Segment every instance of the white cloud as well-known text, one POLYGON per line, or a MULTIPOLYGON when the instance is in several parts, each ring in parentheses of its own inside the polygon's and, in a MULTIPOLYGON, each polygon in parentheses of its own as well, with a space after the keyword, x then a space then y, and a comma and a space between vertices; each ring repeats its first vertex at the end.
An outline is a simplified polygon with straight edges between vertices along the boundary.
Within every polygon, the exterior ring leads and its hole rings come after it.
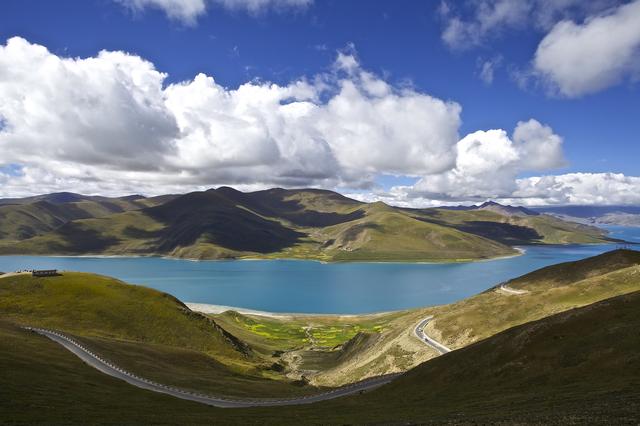
POLYGON ((551 128, 533 119, 518 123, 511 139, 504 130, 498 129, 474 132, 461 139, 456 146, 456 165, 452 170, 424 177, 410 189, 415 197, 425 196, 442 200, 463 200, 504 197, 511 194, 517 189, 515 176, 525 171, 542 171, 561 167, 564 163, 562 152, 562 139, 553 132, 551 128))
POLYGON ((447 46, 456 50, 463 50, 482 45, 493 38, 498 37, 509 30, 532 28, 541 31, 546 31, 559 21, 563 19, 582 19, 590 14, 599 13, 616 4, 618 0, 594 0, 590 1, 574 0, 469 0, 465 2, 441 2, 438 10, 444 22, 442 38, 447 46))
POLYGON ((621 6, 607 13, 590 17, 581 25, 571 21, 562 21, 556 24, 540 43, 537 49, 533 63, 535 70, 556 88, 563 96, 576 97, 595 92, 618 83, 627 77, 637 77, 640 70, 640 0, 621 6))
POLYGON ((411 88, 395 86, 379 76, 363 69, 353 52, 341 52, 331 72, 297 80, 284 85, 253 81, 232 89, 220 85, 214 78, 200 73, 192 80, 166 85, 166 75, 140 57, 120 52, 102 52, 91 58, 63 58, 21 38, 13 38, 0 48, 0 161, 0 197, 67 190, 92 194, 119 195, 130 193, 155 194, 195 190, 226 184, 247 190, 276 186, 318 186, 328 188, 374 188, 372 192, 357 192, 356 197, 409 206, 424 206, 492 198, 512 200, 525 204, 590 203, 639 203, 640 178, 614 174, 573 174, 517 179, 520 174, 563 167, 562 140, 551 128, 533 120, 518 123, 511 137, 501 129, 474 132, 460 139, 458 135, 461 107, 457 103, 440 100, 411 88), (375 189, 374 177, 381 174, 421 177, 414 186, 395 187, 388 191, 375 189))
POLYGON ((611 205, 640 204, 640 177, 633 177, 618 173, 571 173, 562 175, 525 178, 517 181, 517 189, 513 194, 513 201, 531 205, 564 204, 611 205))
POLYGON ((491 85, 493 82, 496 70, 501 66, 502 62, 502 56, 498 55, 492 59, 486 60, 478 60, 478 66, 479 70, 478 75, 481 81, 487 85, 491 85))
POLYGON ((441 3, 440 10, 446 21, 442 36, 443 41, 452 49, 467 49, 482 44, 489 35, 498 34, 505 29, 519 26, 524 24, 531 9, 531 4, 525 0, 482 0, 471 3, 471 17, 467 19, 452 11, 452 6, 448 3, 441 3), (443 8, 442 4, 448 5, 443 8))
POLYGON ((312 4, 314 0, 114 0, 134 11, 141 11, 148 8, 153 8, 161 10, 171 19, 181 22, 188 25, 194 25, 200 16, 206 14, 209 5, 216 5, 232 11, 238 10, 247 12, 253 14, 258 14, 268 10, 278 10, 298 8, 304 8, 312 4))
POLYGON ((151 188, 154 194, 179 186, 188 189, 205 185, 231 184, 235 185, 336 186, 364 187, 372 184, 374 175, 380 173, 418 175, 441 172, 452 167, 460 122, 460 106, 408 88, 395 87, 376 75, 362 69, 355 56, 341 53, 334 71, 282 85, 253 81, 231 90, 222 86, 211 77, 201 74, 189 81, 163 86, 166 76, 140 57, 120 52, 103 52, 91 58, 62 58, 37 45, 20 38, 12 38, 0 50, 0 115, 5 123, 0 135, 1 164, 25 165, 22 177, 5 176, 2 196, 39 177, 60 189, 81 191, 120 186, 124 190, 132 187, 151 188))

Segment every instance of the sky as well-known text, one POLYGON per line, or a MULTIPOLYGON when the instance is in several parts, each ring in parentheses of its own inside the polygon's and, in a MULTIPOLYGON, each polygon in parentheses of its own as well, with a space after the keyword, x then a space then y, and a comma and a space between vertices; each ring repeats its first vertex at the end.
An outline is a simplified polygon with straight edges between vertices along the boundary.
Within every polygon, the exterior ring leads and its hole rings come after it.
POLYGON ((527 0, 395 1, 334 0, 63 0, 56 2, 4 0, 0 5, 0 198, 61 191, 108 195, 181 193, 227 185, 246 191, 275 187, 317 187, 335 190, 359 199, 413 207, 481 202, 489 199, 521 205, 640 204, 640 1, 527 0))

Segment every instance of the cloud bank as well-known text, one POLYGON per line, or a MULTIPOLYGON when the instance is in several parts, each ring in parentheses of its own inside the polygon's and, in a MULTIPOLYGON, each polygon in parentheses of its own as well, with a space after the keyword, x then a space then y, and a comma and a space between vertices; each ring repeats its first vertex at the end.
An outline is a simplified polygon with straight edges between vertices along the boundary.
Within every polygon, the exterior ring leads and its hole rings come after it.
POLYGON ((122 52, 102 52, 91 58, 63 58, 21 38, 11 38, 0 50, 0 111, 4 126, 0 134, 0 148, 4 154, 2 163, 25 165, 22 172, 44 175, 54 174, 59 180, 96 182, 119 180, 143 186, 145 182, 164 182, 168 185, 252 184, 294 186, 338 186, 367 187, 378 173, 418 175, 441 172, 451 167, 454 161, 452 147, 457 143, 461 108, 457 103, 441 100, 407 87, 396 87, 362 68, 353 54, 340 53, 331 72, 297 80, 283 86, 259 81, 248 82, 235 89, 222 87, 210 76, 199 74, 192 80, 164 86, 166 75, 142 58, 122 52))
POLYGON ((517 123, 511 134, 501 129, 479 130, 460 138, 461 105, 434 97, 407 85, 398 86, 363 68, 353 50, 338 52, 331 70, 282 85, 256 80, 228 89, 211 77, 202 73, 187 81, 167 85, 167 75, 141 57, 123 52, 103 51, 90 58, 62 58, 43 47, 16 36, 0 48, 0 197, 60 191, 107 195, 176 193, 229 184, 247 190, 276 186, 337 188, 342 191, 358 191, 359 197, 379 198, 397 204, 417 206, 494 198, 520 200, 523 204, 640 202, 640 178, 617 175, 579 174, 525 178, 520 176, 546 172, 563 166, 562 139, 548 126, 533 119, 517 123), (408 176, 419 179, 412 187, 395 187, 385 193, 376 193, 376 178, 381 175, 408 176))

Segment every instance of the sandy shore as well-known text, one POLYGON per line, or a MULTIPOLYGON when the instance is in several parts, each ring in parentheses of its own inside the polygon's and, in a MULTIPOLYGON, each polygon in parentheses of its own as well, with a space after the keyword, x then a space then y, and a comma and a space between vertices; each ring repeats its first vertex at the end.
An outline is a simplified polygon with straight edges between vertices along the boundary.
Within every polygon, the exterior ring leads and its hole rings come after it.
POLYGON ((196 303, 185 303, 192 311, 208 314, 219 314, 228 311, 234 311, 242 314, 260 316, 283 319, 289 319, 297 317, 326 317, 347 318, 373 316, 377 316, 391 313, 391 311, 386 312, 359 314, 339 314, 317 313, 282 313, 262 311, 243 308, 219 305, 196 303))

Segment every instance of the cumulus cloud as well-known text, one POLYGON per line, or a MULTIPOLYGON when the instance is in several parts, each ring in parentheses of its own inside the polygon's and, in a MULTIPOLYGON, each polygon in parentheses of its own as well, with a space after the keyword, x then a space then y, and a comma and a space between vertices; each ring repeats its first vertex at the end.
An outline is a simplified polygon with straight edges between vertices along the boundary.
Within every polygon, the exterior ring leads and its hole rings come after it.
POLYGON ((541 42, 537 49, 533 63, 535 70, 564 96, 576 97, 595 92, 615 84, 628 77, 638 77, 640 70, 640 0, 629 3, 603 14, 589 17, 582 25, 568 20, 557 23, 541 42))
POLYGON ((407 87, 396 87, 378 76, 363 69, 354 54, 341 52, 331 72, 281 85, 253 80, 232 90, 218 84, 213 77, 201 74, 191 80, 164 86, 165 75, 143 58, 121 52, 102 52, 91 58, 62 58, 21 38, 11 38, 0 50, 0 115, 4 124, 0 136, 0 148, 4 154, 0 163, 24 165, 22 177, 5 176, 4 195, 8 194, 13 185, 27 185, 30 179, 51 182, 60 189, 91 190, 105 183, 118 182, 152 188, 152 193, 165 192, 169 188, 227 184, 239 185, 326 186, 344 185, 354 187, 370 186, 376 173, 415 175, 438 173, 454 166, 453 146, 457 143, 461 109, 458 104, 441 100, 407 87))
POLYGON ((148 8, 152 8, 162 10, 169 18, 183 23, 189 25, 194 25, 197 21, 198 17, 206 13, 209 5, 214 5, 222 7, 228 10, 239 10, 248 12, 252 14, 257 14, 270 9, 278 10, 296 8, 303 8, 312 4, 313 0, 114 0, 133 11, 141 11, 148 8))
POLYGON ((456 164, 453 169, 442 173, 423 177, 410 191, 417 197, 428 197, 443 200, 464 200, 506 197, 517 189, 516 176, 523 171, 543 171, 560 167, 564 164, 562 149, 562 138, 554 133, 551 128, 532 119, 525 122, 518 122, 511 139, 503 129, 496 129, 485 131, 477 131, 462 138, 456 145, 456 164))
POLYGON ((363 68, 352 48, 339 53, 331 71, 281 85, 256 80, 228 89, 211 77, 202 73, 190 80, 166 85, 167 76, 143 58, 122 52, 102 52, 90 58, 66 58, 50 53, 45 47, 12 37, 0 50, 0 196, 19 196, 63 190, 105 195, 177 193, 231 184, 245 191, 274 186, 349 188, 357 198, 409 206, 426 206, 488 199, 516 200, 519 204, 597 203, 638 203, 640 178, 611 174, 573 174, 527 178, 518 177, 563 166, 562 139, 551 128, 533 119, 517 123, 511 135, 500 129, 473 132, 459 139, 461 107, 457 103, 438 99, 408 86, 397 86, 363 68), (375 187, 375 176, 382 174, 419 177, 417 184, 384 190, 375 187))

